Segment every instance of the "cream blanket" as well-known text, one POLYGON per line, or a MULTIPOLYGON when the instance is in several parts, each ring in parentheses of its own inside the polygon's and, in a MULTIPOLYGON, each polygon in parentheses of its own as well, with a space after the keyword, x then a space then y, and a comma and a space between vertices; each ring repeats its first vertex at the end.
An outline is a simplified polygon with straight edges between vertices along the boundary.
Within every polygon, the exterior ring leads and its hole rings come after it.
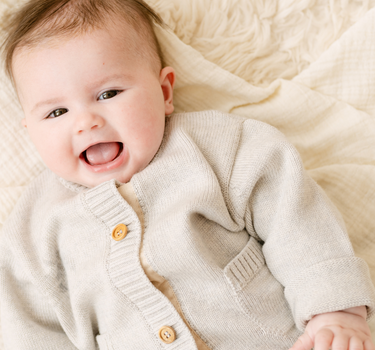
MULTIPOLYGON (((342 213, 356 254, 366 260, 370 267, 372 278, 375 284, 375 11, 375 1, 356 0, 338 1, 331 0, 301 1, 284 0, 274 1, 246 0, 151 0, 147 1, 158 10, 170 27, 170 31, 157 30, 168 63, 177 70, 177 82, 175 93, 176 111, 215 109, 238 114, 266 122, 280 129, 298 149, 310 174, 323 188, 342 213)), ((12 89, 1 71, 0 83, 0 227, 9 214, 25 185, 45 168, 20 123, 22 112, 12 89)), ((19 1, 0 0, 0 12, 5 11, 19 1)), ((375 319, 370 326, 375 340, 375 319)))

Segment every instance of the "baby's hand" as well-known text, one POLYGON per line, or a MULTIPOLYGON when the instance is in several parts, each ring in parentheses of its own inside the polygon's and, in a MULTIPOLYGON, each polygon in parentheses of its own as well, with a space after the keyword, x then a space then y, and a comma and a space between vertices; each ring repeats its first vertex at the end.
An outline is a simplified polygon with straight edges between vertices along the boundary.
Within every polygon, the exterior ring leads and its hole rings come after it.
POLYGON ((313 317, 306 326, 305 333, 301 336, 290 350, 310 350, 312 347, 315 350, 375 350, 375 347, 371 337, 371 333, 368 325, 366 321, 366 306, 348 308, 342 311, 320 314, 313 317))

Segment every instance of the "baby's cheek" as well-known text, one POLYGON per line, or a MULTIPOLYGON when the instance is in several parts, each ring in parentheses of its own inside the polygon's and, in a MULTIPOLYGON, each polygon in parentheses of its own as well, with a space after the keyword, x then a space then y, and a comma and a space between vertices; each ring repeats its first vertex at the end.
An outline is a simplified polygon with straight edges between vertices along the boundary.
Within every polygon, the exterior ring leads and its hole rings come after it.
POLYGON ((67 150, 66 146, 62 145, 55 140, 57 139, 48 138, 44 138, 44 141, 38 140, 36 146, 38 151, 43 161, 48 168, 59 175, 63 174, 70 170, 72 161, 74 163, 74 156, 67 150))

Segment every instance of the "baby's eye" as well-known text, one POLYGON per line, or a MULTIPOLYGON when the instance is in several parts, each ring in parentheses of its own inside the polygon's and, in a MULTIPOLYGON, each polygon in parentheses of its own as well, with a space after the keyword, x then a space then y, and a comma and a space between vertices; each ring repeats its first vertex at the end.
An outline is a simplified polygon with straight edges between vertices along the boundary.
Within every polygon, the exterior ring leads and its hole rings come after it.
POLYGON ((107 91, 103 93, 99 96, 99 100, 109 99, 114 97, 121 91, 117 90, 109 90, 111 91, 107 91))
POLYGON ((68 110, 64 108, 61 108, 57 109, 52 112, 48 115, 48 118, 55 118, 60 116, 68 112, 68 110))

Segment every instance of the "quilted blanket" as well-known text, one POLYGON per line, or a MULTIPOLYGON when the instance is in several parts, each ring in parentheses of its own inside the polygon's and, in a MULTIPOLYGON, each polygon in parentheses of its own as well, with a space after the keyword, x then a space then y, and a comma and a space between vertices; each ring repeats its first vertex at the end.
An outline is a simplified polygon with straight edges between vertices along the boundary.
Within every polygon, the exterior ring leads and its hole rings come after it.
MULTIPOLYGON (((309 173, 326 192, 343 216, 356 254, 368 263, 372 279, 375 284, 375 0, 349 0, 345 1, 307 0, 300 1, 284 0, 275 1, 245 0, 148 0, 150 4, 159 12, 168 25, 168 29, 158 29, 157 33, 168 64, 176 69, 175 107, 177 112, 214 109, 237 114, 269 123, 282 131, 298 150, 309 173)), ((20 123, 22 112, 13 89, 1 70, 0 82, 0 227, 6 219, 25 186, 45 168, 20 123)), ((0 12, 4 13, 21 1, 0 0, 0 12)), ((370 325, 375 339, 375 319, 370 325)))

